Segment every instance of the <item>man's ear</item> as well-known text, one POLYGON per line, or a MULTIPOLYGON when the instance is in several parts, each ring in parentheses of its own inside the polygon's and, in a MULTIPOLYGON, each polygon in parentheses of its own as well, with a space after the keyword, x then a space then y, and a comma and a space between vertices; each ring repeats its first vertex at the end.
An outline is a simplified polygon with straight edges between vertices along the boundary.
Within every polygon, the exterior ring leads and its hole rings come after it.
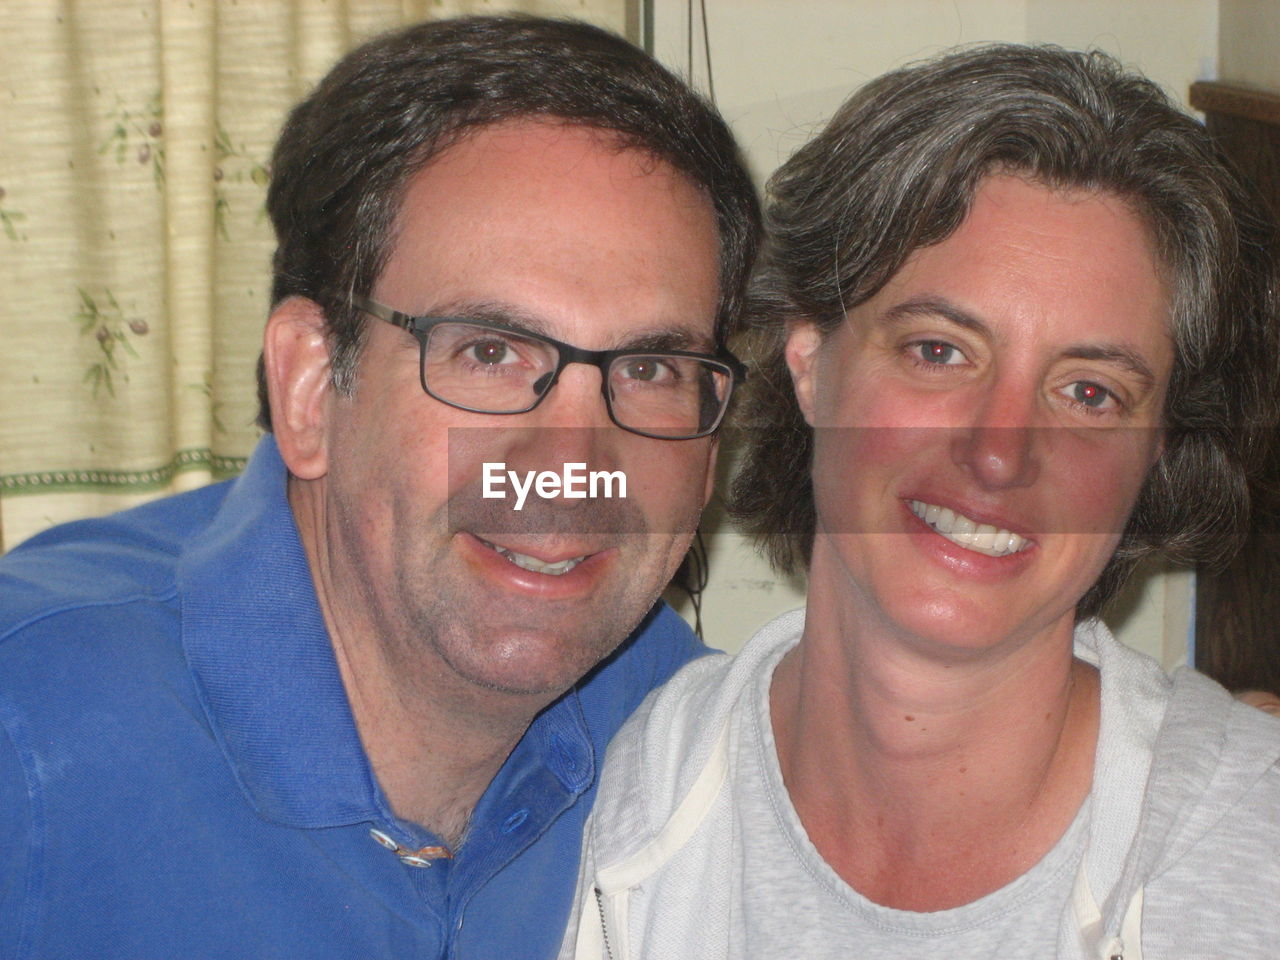
POLYGON ((822 334, 812 322, 800 320, 787 321, 787 334, 785 348, 785 359, 791 374, 799 406, 810 426, 814 426, 814 403, 816 392, 818 350, 823 340, 822 334))
POLYGON ((301 479, 317 479, 327 474, 327 440, 332 386, 329 353, 322 308, 312 300, 295 296, 282 301, 267 320, 263 350, 273 431, 283 459, 291 474, 301 479))

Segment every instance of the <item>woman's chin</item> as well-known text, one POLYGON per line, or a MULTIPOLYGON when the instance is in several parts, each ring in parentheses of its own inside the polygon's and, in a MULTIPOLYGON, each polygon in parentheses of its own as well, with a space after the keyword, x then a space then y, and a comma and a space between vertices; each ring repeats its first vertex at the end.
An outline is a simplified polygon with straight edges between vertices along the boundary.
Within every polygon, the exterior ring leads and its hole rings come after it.
POLYGON ((914 591, 911 597, 888 600, 879 609, 886 625, 908 645, 933 657, 945 660, 969 661, 1000 653, 1039 637, 1070 636, 1074 620, 1074 608, 1056 605, 1051 609, 1022 609, 1016 597, 998 603, 992 598, 979 599, 967 592, 938 590, 926 597, 927 591, 914 591))

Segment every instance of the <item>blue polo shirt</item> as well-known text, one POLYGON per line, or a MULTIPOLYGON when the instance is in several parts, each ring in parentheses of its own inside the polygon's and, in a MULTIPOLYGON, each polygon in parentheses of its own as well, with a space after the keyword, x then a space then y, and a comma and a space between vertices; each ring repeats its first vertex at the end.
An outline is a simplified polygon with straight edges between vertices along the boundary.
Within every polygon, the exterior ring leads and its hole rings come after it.
POLYGON ((618 652, 537 717, 480 800, 458 858, 410 866, 385 841, 413 850, 438 842, 429 832, 393 816, 359 740, 285 494, 285 468, 269 436, 239 479, 109 517, 55 527, 0 559, 0 955, 7 959, 325 958, 542 958, 556 955, 576 877, 581 833, 606 743, 647 691, 703 650, 679 616, 661 605, 618 652))

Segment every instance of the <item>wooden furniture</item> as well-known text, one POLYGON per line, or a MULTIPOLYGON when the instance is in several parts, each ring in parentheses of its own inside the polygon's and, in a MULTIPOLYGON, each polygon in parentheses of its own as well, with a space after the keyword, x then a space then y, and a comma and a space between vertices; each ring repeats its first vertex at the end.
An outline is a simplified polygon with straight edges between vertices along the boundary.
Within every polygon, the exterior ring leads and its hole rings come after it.
MULTIPOLYGON (((1256 495, 1262 510, 1255 520, 1252 534, 1239 556, 1223 572, 1197 571, 1195 666, 1231 689, 1260 688, 1280 694, 1280 443, 1273 447, 1267 481, 1256 495)), ((1207 128, 1245 177, 1252 181, 1275 216, 1280 217, 1280 95, 1214 82, 1197 82, 1190 89, 1190 105, 1205 113, 1207 128)))

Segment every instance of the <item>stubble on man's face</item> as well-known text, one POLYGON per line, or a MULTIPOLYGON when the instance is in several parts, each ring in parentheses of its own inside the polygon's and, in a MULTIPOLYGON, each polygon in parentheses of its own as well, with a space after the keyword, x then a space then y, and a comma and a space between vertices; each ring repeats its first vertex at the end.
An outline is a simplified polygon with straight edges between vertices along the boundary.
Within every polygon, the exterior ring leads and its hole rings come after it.
MULTIPOLYGON (((653 531, 642 510, 628 500, 600 498, 581 502, 571 510, 559 509, 554 502, 532 498, 521 509, 525 543, 555 543, 567 535, 598 550, 617 550, 621 557, 619 567, 634 569, 639 576, 619 576, 606 581, 589 602, 532 597, 516 598, 488 586, 444 553, 425 563, 413 554, 422 549, 411 522, 397 523, 394 550, 398 558, 397 606, 406 613, 406 647, 399 653, 410 663, 421 663, 424 652, 446 664, 450 672, 483 689, 514 695, 556 695, 616 649, 634 629, 635 619, 657 601, 666 582, 645 574, 645 568, 673 571, 688 549, 701 512, 700 497, 690 497, 686 513, 664 531, 653 531)), ((511 510, 507 502, 482 498, 474 485, 452 495, 443 512, 427 521, 444 532, 446 541, 461 530, 511 531, 511 510)))

